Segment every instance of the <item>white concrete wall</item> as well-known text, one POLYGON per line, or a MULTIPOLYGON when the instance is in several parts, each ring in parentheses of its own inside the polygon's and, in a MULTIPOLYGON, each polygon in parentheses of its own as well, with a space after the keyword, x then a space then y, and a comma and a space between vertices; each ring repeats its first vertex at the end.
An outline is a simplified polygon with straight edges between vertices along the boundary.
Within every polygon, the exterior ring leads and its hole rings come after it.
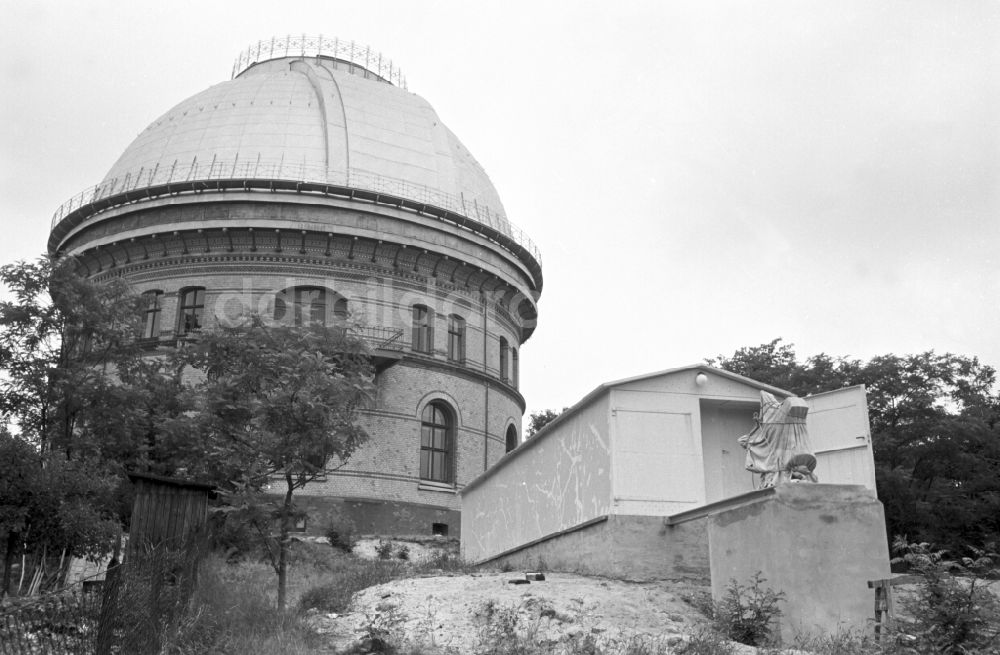
POLYGON ((607 393, 602 395, 507 455, 488 473, 465 489, 462 494, 462 555, 467 561, 479 561, 609 513, 611 504, 610 445, 608 438, 609 407, 607 393))
MULTIPOLYGON (((745 453, 736 440, 754 427, 753 416, 760 406, 760 388, 714 372, 691 369, 617 383, 596 391, 584 406, 572 410, 533 441, 528 441, 467 487, 462 496, 462 547, 465 558, 478 562, 605 515, 664 517, 753 490, 755 477, 744 469, 745 453), (702 384, 696 383, 700 373, 705 376, 702 384)), ((820 481, 875 487, 864 389, 856 387, 810 397, 809 429, 818 453, 820 481)))
MULTIPOLYGON (((759 400, 759 390, 734 380, 707 372, 704 385, 697 385, 698 370, 688 370, 624 383, 611 390, 612 413, 613 477, 614 514, 666 516, 709 502, 708 487, 717 488, 721 474, 717 468, 707 470, 706 461, 718 465, 715 456, 706 458, 701 407, 702 399, 720 404, 735 403, 744 408, 759 400)), ((709 445, 712 449, 721 437, 714 432, 709 445)), ((731 437, 734 445, 740 433, 731 437)))

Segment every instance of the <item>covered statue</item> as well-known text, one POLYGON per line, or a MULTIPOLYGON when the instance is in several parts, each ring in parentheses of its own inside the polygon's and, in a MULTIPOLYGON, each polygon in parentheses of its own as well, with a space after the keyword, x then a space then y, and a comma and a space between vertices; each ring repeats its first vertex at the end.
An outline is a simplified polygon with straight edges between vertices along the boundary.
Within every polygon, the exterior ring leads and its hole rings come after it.
POLYGON ((770 393, 761 390, 761 410, 755 415, 756 425, 752 431, 737 440, 746 451, 746 470, 761 474, 759 488, 771 487, 784 482, 818 482, 814 472, 817 461, 812 449, 807 430, 806 422, 809 406, 803 399, 791 396, 780 402, 770 393))

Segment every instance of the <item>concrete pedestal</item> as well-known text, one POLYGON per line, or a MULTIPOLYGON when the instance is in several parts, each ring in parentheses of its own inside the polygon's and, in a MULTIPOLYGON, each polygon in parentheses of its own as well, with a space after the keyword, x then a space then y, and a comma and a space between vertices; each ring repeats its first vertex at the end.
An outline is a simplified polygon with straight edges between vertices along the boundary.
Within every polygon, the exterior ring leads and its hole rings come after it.
POLYGON ((785 484, 774 488, 753 492, 728 500, 725 507, 708 515, 709 556, 713 598, 721 600, 731 579, 745 585, 758 570, 767 581, 764 586, 785 593, 785 601, 779 605, 783 613, 779 619, 782 638, 787 643, 797 634, 831 634, 846 630, 871 630, 874 614, 874 597, 866 581, 889 577, 889 558, 882 505, 871 491, 862 486, 821 484, 785 484))

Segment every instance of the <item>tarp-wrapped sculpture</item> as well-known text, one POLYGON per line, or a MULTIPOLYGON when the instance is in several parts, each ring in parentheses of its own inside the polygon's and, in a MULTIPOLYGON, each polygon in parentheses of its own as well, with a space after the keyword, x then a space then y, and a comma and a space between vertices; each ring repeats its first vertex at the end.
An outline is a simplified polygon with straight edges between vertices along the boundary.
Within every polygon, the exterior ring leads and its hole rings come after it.
POLYGON ((791 396, 780 403, 771 393, 761 391, 761 411, 755 417, 757 424, 751 432, 740 437, 738 441, 746 451, 746 469, 760 474, 760 488, 771 487, 784 482, 818 482, 815 475, 816 459, 813 453, 806 426, 806 419, 809 407, 803 399, 791 396))

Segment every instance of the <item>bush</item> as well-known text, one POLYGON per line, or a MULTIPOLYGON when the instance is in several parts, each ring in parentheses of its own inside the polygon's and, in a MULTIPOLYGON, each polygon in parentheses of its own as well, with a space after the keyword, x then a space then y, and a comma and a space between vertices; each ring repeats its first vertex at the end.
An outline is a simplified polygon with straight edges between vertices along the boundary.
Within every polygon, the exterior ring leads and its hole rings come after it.
POLYGON ((330 546, 336 550, 349 554, 353 551, 356 541, 352 524, 346 520, 338 520, 331 523, 324 532, 329 541, 330 546))
POLYGON ((491 655, 532 655, 538 651, 534 644, 534 626, 522 626, 517 606, 501 605, 492 600, 485 603, 477 610, 477 615, 483 620, 478 635, 475 652, 491 655))
POLYGON ((751 646, 767 646, 773 641, 773 621, 782 613, 778 605, 784 598, 785 594, 762 586, 767 580, 757 571, 746 586, 740 584, 735 580, 730 580, 725 596, 714 605, 713 621, 717 629, 732 640, 751 646))
POLYGON ((398 651, 397 644, 401 642, 403 638, 401 628, 404 618, 398 611, 398 607, 390 603, 380 603, 375 609, 374 613, 366 616, 365 633, 365 638, 367 649, 373 652, 386 653, 394 653, 398 651))
POLYGON ((396 553, 396 557, 400 560, 407 561, 410 557, 410 550, 408 546, 404 544, 399 546, 396 553))
POLYGON ((375 551, 379 559, 389 559, 392 557, 393 547, 393 542, 381 538, 375 548, 375 551))
POLYGON ((986 652, 981 649, 995 643, 1000 635, 1000 602, 990 590, 986 576, 994 575, 995 554, 972 549, 976 557, 952 560, 948 558, 948 551, 935 549, 929 543, 911 544, 903 538, 897 538, 892 546, 897 555, 893 562, 903 561, 924 577, 917 599, 902 602, 914 620, 912 624, 899 626, 912 634, 919 649, 945 653, 986 652))

